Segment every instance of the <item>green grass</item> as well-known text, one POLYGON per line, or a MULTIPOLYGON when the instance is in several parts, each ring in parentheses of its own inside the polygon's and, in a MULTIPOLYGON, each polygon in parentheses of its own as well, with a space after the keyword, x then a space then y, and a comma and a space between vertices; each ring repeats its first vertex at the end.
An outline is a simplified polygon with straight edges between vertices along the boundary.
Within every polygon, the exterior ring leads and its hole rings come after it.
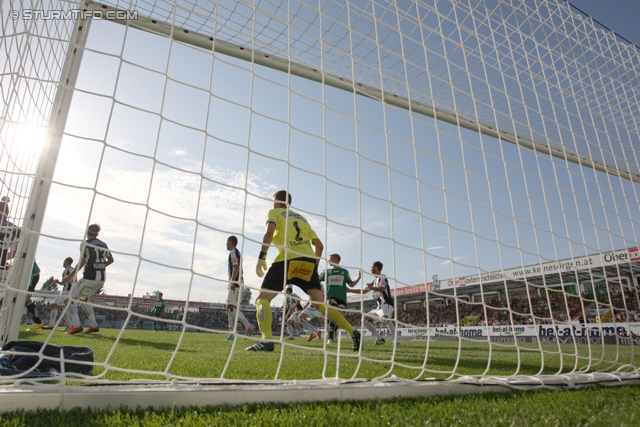
POLYGON ((156 427, 161 426, 301 426, 305 427, 322 426, 361 426, 365 427, 386 426, 577 426, 635 426, 640 424, 640 411, 637 403, 640 399, 640 387, 620 387, 616 388, 585 389, 574 391, 549 391, 503 394, 474 395, 463 397, 440 397, 428 399, 399 399, 384 401, 314 403, 306 404, 247 405, 238 406, 177 408, 162 410, 101 410, 75 409, 65 412, 49 410, 0 414, 0 426, 103 426, 107 427, 132 426, 156 427))
MULTIPOLYGON (((257 353, 244 351, 255 341, 241 337, 234 342, 224 341, 225 334, 187 333, 183 335, 177 332, 126 330, 116 346, 119 330, 103 329, 97 334, 80 334, 71 336, 55 331, 49 343, 61 345, 85 345, 93 349, 96 363, 108 363, 109 367, 96 366, 91 373, 103 379, 123 381, 135 379, 162 379, 188 377, 201 378, 223 378, 233 380, 281 380, 334 378, 338 348, 329 346, 326 353, 322 351, 322 341, 314 340, 309 343, 301 337, 284 345, 277 345, 273 353, 257 353), (135 370, 139 372, 126 372, 122 370, 135 370)), ((482 342, 453 342, 431 341, 427 350, 427 341, 402 341, 402 346, 395 349, 390 342, 383 346, 373 346, 373 340, 364 340, 362 361, 351 350, 350 340, 342 339, 339 377, 344 379, 357 378, 370 379, 394 375, 406 379, 445 379, 465 375, 526 375, 568 373, 577 369, 602 370, 615 370, 625 365, 640 366, 640 358, 632 346, 601 346, 544 344, 541 351, 537 344, 501 345, 482 342)), ((48 331, 26 331, 23 327, 19 339, 42 341, 49 335, 48 331)))
MULTIPOLYGON (((416 399, 402 399, 374 402, 345 402, 177 408, 161 410, 101 410, 75 409, 65 412, 49 410, 0 414, 0 426, 231 426, 326 426, 330 425, 379 426, 487 425, 506 426, 518 425, 607 426, 640 425, 638 404, 640 387, 583 389, 575 391, 543 391, 416 399)), ((94 350, 97 363, 108 362, 110 369, 96 365, 91 374, 100 378, 123 381, 134 379, 164 379, 172 377, 218 378, 251 380, 290 379, 315 379, 334 376, 337 352, 333 345, 325 355, 318 340, 307 343, 305 338, 299 338, 282 346, 278 344, 274 353, 256 353, 243 351, 254 341, 240 337, 234 342, 224 341, 224 335, 127 330, 114 347, 119 331, 104 329, 98 334, 70 336, 56 330, 51 337, 50 343, 61 345, 86 345, 94 350), (124 372, 120 369, 138 370, 143 372, 124 372)), ((429 342, 428 352, 426 341, 402 341, 392 364, 394 348, 388 343, 384 346, 373 346, 373 340, 365 340, 361 364, 351 350, 349 341, 343 339, 340 357, 340 378, 373 378, 394 375, 405 378, 454 378, 461 375, 503 375, 569 372, 577 368, 612 370, 627 364, 639 365, 632 347, 568 345, 543 344, 542 350, 535 344, 501 345, 473 342, 429 342)), ((42 341, 50 335, 48 331, 29 332, 22 328, 19 339, 42 341)))

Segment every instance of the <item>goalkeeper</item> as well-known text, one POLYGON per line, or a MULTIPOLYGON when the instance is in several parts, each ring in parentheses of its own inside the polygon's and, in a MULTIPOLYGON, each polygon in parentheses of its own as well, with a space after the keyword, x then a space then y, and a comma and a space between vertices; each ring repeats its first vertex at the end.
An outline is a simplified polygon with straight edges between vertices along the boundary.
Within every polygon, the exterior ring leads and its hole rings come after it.
POLYGON ((358 352, 360 344, 360 333, 352 327, 342 314, 337 309, 325 305, 317 270, 317 264, 323 252, 324 246, 305 218, 289 208, 291 204, 291 196, 285 189, 274 193, 274 207, 267 213, 266 228, 256 268, 257 275, 264 278, 256 303, 256 317, 262 333, 262 340, 245 350, 254 351, 274 351, 274 344, 272 340, 272 315, 270 303, 277 293, 281 292, 286 284, 296 285, 309 295, 313 306, 326 315, 351 336, 353 350, 358 352), (272 243, 278 247, 278 254, 265 276, 267 253, 272 243))

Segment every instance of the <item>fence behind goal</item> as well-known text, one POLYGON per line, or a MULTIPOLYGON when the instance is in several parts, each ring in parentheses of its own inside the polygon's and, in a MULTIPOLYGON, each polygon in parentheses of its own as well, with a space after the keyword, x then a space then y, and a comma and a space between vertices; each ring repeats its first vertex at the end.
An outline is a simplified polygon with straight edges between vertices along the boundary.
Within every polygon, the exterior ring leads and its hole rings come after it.
MULTIPOLYGON (((50 395, 52 402, 86 384, 122 385, 143 404, 147 392, 182 390, 184 401, 194 403, 203 387, 245 385, 243 399, 267 399, 250 387, 266 383, 286 399, 335 397, 333 386, 349 397, 425 394, 434 380, 448 380, 445 392, 460 384, 548 386, 637 379, 640 322, 638 225, 640 58, 636 47, 621 41, 560 1, 402 1, 252 2, 219 0, 194 2, 10 2, 2 8, 3 39, 0 196, 8 197, 2 230, 4 272, 0 318, 3 344, 16 339, 92 347, 96 358, 90 375, 65 371, 42 380, 24 375, 0 377, 8 393, 25 388, 50 395), (274 335, 279 343, 271 355, 243 351, 257 340, 226 315, 228 236, 237 235, 244 260, 243 311, 255 328, 254 300, 262 281, 253 273, 273 193, 282 188, 293 194, 292 208, 307 218, 326 248, 319 269, 327 268, 329 254, 338 253, 360 290, 373 281, 370 266, 380 260, 391 287, 395 309, 390 330, 384 322, 375 325, 385 345, 364 326, 364 315, 376 307, 373 293, 349 295, 346 316, 364 335, 360 350, 353 353, 345 335, 307 341, 308 329, 296 324, 291 342, 280 295, 274 301, 274 335), (78 263, 87 225, 97 222, 114 257, 103 292, 92 299, 100 333, 67 335, 60 321, 48 331, 21 324, 26 297, 31 296, 44 323, 48 322, 56 293, 40 287, 47 277, 60 278, 66 256, 78 263), (157 291, 165 293, 165 318, 159 322, 152 313, 157 291), (35 259, 42 278, 33 292, 28 291, 35 259)), ((325 319, 311 323, 326 335, 325 319)))

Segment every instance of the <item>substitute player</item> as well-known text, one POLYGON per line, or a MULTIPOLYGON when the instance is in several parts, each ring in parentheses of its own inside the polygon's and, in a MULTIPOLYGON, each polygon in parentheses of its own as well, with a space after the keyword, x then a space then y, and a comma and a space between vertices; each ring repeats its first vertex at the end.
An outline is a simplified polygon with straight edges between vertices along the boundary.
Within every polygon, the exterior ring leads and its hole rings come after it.
MULTIPOLYGON (((99 224, 90 224, 87 230, 87 240, 81 244, 82 259, 73 270, 61 283, 64 285, 68 284, 75 277, 79 270, 84 268, 83 273, 83 277, 74 284, 69 293, 69 297, 83 301, 86 301, 103 287, 106 279, 106 268, 114 262, 114 258, 110 252, 106 243, 96 237, 102 229, 99 224)), ((70 304, 68 309, 71 320, 71 325, 66 334, 76 334, 83 331, 82 327, 78 314, 77 304, 70 304)), ((87 304, 83 305, 85 312, 91 323, 85 333, 99 332, 99 328, 96 321, 93 306, 87 304)), ((68 297, 65 302, 69 301, 68 297)))
POLYGON ((244 282, 243 280, 242 257, 240 252, 237 248, 238 241, 237 237, 232 235, 227 239, 226 246, 229 251, 228 260, 228 280, 229 278, 227 304, 229 328, 231 332, 225 340, 234 340, 234 336, 233 331, 235 330, 236 318, 242 322, 245 327, 246 335, 250 335, 253 331, 253 327, 242 312, 238 308, 238 303, 240 299, 240 292, 241 286, 244 282))
MULTIPOLYGON (((352 288, 361 280, 361 271, 356 280, 352 280, 349 273, 346 269, 340 267, 339 265, 341 258, 339 254, 335 253, 330 255, 329 262, 330 268, 323 272, 320 276, 320 281, 325 282, 327 293, 326 301, 332 306, 342 310, 346 309, 347 303, 347 286, 352 288)), ((328 344, 333 344, 334 334, 337 328, 334 322, 329 322, 328 344)))
MULTIPOLYGON (((389 329, 391 336, 395 337, 396 327, 393 320, 394 312, 394 301, 391 295, 388 280, 381 272, 383 265, 380 261, 375 261, 371 267, 371 272, 375 277, 374 282, 367 284, 367 288, 362 290, 350 290, 350 292, 366 294, 371 291, 375 291, 375 297, 377 305, 376 309, 369 312, 365 315, 364 321, 364 325, 373 335, 376 339, 374 345, 383 345, 386 341, 378 332, 372 321, 383 321, 389 329)), ((401 345, 396 339, 396 347, 401 345)))
POLYGON ((305 218, 289 208, 292 200, 291 196, 285 189, 274 193, 274 207, 267 213, 266 228, 256 268, 257 275, 264 278, 256 303, 256 315, 262 334, 262 340, 247 349, 253 351, 274 351, 274 344, 272 340, 272 315, 270 303, 277 293, 281 292, 286 284, 296 285, 308 294, 312 303, 321 313, 325 314, 339 326, 347 331, 352 338, 352 349, 358 352, 360 343, 360 333, 352 327, 342 314, 337 309, 325 305, 317 272, 317 265, 323 252, 324 246, 305 218), (267 253, 272 243, 278 247, 278 253, 265 277, 267 253))

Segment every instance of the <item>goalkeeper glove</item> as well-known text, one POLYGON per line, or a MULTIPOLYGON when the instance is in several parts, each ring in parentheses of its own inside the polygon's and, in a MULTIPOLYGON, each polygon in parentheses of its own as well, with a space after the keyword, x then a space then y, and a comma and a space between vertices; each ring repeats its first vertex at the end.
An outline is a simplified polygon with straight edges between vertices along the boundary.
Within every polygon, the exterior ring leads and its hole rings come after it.
POLYGON ((264 272, 268 269, 267 267, 266 256, 266 252, 260 252, 257 263, 256 268, 256 273, 259 277, 263 277, 264 276, 264 272))

